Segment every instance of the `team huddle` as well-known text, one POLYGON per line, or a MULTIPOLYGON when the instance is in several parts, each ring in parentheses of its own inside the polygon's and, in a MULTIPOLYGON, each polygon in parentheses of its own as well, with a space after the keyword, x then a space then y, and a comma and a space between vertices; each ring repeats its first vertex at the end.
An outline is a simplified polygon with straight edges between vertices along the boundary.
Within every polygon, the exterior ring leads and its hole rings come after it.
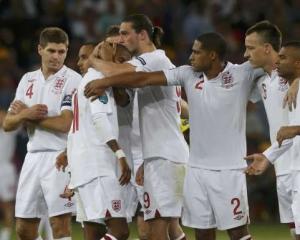
POLYGON ((26 127, 29 138, 27 150, 18 185, 15 210, 17 236, 22 240, 42 239, 38 232, 41 217, 48 213, 54 239, 71 240, 71 215, 76 213, 76 218, 83 226, 84 240, 129 240, 128 224, 136 215, 139 239, 146 240, 187 240, 180 224, 194 229, 196 240, 216 240, 216 229, 226 230, 231 240, 248 240, 253 239, 248 229, 249 215, 246 179, 246 173, 255 175, 263 173, 270 162, 275 164, 278 198, 281 222, 289 225, 293 239, 300 240, 300 162, 297 158, 299 153, 300 116, 299 107, 289 110, 282 103, 293 101, 299 105, 298 82, 300 75, 300 40, 281 44, 281 33, 277 26, 267 21, 258 22, 247 30, 245 38, 245 61, 242 65, 226 61, 226 42, 219 33, 204 33, 195 39, 190 57, 190 65, 175 67, 160 46, 160 39, 163 33, 161 28, 154 26, 149 18, 142 14, 129 15, 117 26, 112 26, 99 44, 87 43, 80 48, 78 65, 80 74, 64 65, 69 43, 67 34, 60 28, 52 27, 43 29, 40 35, 38 50, 41 60, 41 68, 25 74, 20 81, 13 101, 3 122, 3 130, 12 132, 22 126, 26 127), (246 110, 248 101, 256 102, 262 100, 266 111, 270 130, 271 147, 264 152, 246 156, 246 110), (188 146, 180 129, 181 108, 187 108, 181 97, 181 88, 184 88, 187 97, 190 129, 190 146, 188 146))

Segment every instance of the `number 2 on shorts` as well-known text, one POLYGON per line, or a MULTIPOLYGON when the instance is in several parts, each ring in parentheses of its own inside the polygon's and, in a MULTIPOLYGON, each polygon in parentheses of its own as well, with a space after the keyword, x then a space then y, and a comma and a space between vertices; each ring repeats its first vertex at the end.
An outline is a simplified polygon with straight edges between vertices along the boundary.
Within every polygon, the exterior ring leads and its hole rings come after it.
POLYGON ((233 212, 234 215, 238 215, 242 213, 243 212, 239 209, 240 205, 240 201, 239 198, 234 198, 231 200, 231 204, 234 205, 233 212))

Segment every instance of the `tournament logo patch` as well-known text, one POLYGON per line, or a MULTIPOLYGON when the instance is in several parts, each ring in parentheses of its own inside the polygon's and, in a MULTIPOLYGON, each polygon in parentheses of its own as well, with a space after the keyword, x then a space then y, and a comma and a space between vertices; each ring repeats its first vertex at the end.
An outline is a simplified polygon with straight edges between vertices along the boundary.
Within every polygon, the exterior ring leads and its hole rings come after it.
POLYGON ((106 94, 103 95, 98 98, 100 102, 104 103, 102 104, 107 104, 108 102, 108 98, 106 94))
POLYGON ((281 91, 286 91, 288 88, 288 83, 286 79, 280 77, 279 80, 279 86, 278 90, 281 91))
POLYGON ((74 203, 70 201, 65 204, 64 205, 64 206, 69 208, 73 206, 74 204, 74 203))
POLYGON ((234 83, 233 85, 233 78, 232 74, 228 71, 227 71, 223 73, 222 76, 221 81, 222 81, 221 85, 222 83, 222 87, 227 89, 233 87, 234 83))
POLYGON ((52 92, 56 94, 60 94, 61 93, 63 88, 65 84, 65 78, 56 78, 55 80, 54 87, 52 91, 52 92))
POLYGON ((119 212, 121 209, 121 200, 112 200, 112 209, 117 212, 119 212))

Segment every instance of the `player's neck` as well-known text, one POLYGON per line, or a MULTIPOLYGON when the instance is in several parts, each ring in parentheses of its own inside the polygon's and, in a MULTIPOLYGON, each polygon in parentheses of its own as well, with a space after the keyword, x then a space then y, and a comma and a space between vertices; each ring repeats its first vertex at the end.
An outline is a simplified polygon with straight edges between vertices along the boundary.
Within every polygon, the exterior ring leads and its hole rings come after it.
POLYGON ((58 70, 56 70, 50 69, 42 65, 41 70, 45 80, 47 80, 49 76, 53 75, 58 72, 61 68, 58 70))
POLYGON ((270 77, 272 73, 272 71, 276 69, 276 64, 270 64, 268 65, 267 65, 263 68, 266 73, 267 71, 267 73, 270 77))
POLYGON ((155 45, 151 42, 152 43, 147 43, 142 45, 137 53, 137 55, 140 55, 144 53, 151 52, 155 51, 156 49, 155 45))
POLYGON ((221 72, 223 71, 226 66, 227 63, 223 62, 218 63, 220 64, 213 64, 211 68, 212 69, 210 69, 206 72, 205 73, 206 76, 208 80, 216 78, 220 73, 221 72))

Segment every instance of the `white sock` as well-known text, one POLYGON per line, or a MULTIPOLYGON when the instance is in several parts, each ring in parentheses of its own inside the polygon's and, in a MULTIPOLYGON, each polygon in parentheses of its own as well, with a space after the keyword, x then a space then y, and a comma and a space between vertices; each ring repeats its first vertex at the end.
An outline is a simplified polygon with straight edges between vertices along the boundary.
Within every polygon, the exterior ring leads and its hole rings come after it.
POLYGON ((0 240, 10 240, 11 235, 11 231, 12 232, 10 228, 4 227, 0 232, 0 240))
POLYGON ((180 240, 185 239, 185 234, 183 233, 177 238, 173 240, 180 240))
POLYGON ((240 240, 251 240, 252 238, 250 234, 245 236, 244 235, 241 239, 240 237, 240 240))
POLYGON ((56 238, 52 239, 54 240, 72 240, 72 238, 70 237, 65 237, 61 238, 58 239, 56 238))
POLYGON ((99 240, 119 240, 113 236, 109 234, 105 234, 105 236, 99 240))
POLYGON ((41 236, 39 236, 39 237, 34 240, 43 240, 41 236))
POLYGON ((296 239, 296 235, 295 228, 290 228, 290 233, 293 239, 295 240, 296 239))

